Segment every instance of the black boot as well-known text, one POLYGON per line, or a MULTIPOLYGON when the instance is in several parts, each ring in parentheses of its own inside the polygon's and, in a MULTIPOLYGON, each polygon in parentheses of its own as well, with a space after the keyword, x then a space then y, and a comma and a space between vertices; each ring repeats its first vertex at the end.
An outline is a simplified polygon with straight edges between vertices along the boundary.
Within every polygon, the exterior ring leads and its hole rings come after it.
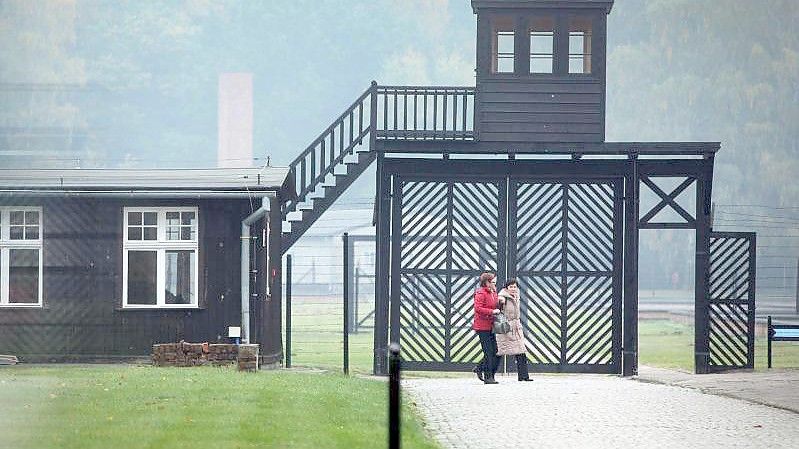
POLYGON ((518 379, 520 381, 530 381, 534 380, 529 377, 526 355, 520 354, 515 356, 516 360, 518 379))
POLYGON ((484 383, 487 384, 497 384, 499 383, 495 380, 494 375, 493 373, 486 373, 485 376, 484 383))
POLYGON ((478 365, 473 368, 472 372, 476 374, 477 378, 481 381, 484 381, 484 374, 481 367, 478 365))

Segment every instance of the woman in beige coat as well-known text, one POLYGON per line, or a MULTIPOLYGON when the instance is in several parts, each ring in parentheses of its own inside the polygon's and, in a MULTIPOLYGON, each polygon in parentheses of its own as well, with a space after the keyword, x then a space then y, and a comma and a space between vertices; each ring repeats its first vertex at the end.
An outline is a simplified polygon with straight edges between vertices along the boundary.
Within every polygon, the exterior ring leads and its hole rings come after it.
POLYGON ((520 311, 520 293, 516 279, 510 279, 505 282, 505 287, 498 293, 500 308, 508 320, 511 328, 509 332, 504 334, 497 334, 496 337, 498 350, 497 355, 514 355, 516 360, 518 379, 520 381, 532 381, 528 373, 525 342, 520 311))

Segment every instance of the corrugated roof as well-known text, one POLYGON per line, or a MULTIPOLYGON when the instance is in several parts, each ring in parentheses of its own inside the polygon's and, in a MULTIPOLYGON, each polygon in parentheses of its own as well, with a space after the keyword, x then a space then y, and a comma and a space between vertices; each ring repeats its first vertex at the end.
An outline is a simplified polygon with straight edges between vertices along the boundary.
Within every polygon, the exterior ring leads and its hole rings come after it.
POLYGON ((40 169, 21 170, 0 169, 0 189, 105 189, 109 190, 150 189, 239 190, 279 190, 286 183, 289 172, 288 167, 267 167, 263 168, 216 168, 194 169, 40 169))

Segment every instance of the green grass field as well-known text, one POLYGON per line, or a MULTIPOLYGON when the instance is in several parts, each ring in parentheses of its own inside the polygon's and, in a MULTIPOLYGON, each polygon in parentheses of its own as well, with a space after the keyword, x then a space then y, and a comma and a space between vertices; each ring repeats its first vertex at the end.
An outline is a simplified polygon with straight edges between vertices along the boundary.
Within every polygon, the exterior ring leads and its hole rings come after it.
MULTIPOLYGON (((284 371, 265 371, 257 373, 241 373, 230 367, 170 368, 124 365, 8 366, 0 370, 0 447, 20 449, 35 448, 204 448, 331 448, 376 447, 387 441, 387 384, 380 381, 334 374, 284 371)), ((402 426, 403 448, 438 448, 425 434, 414 412, 405 406, 402 426)))

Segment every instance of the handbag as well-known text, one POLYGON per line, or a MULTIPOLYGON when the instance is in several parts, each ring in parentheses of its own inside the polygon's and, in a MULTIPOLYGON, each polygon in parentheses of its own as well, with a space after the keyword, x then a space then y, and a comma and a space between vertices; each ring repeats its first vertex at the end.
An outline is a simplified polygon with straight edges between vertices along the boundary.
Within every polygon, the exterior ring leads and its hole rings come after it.
POLYGON ((507 318, 504 313, 500 312, 494 316, 494 322, 493 320, 492 330, 494 334, 505 334, 510 332, 511 328, 510 324, 507 318))

